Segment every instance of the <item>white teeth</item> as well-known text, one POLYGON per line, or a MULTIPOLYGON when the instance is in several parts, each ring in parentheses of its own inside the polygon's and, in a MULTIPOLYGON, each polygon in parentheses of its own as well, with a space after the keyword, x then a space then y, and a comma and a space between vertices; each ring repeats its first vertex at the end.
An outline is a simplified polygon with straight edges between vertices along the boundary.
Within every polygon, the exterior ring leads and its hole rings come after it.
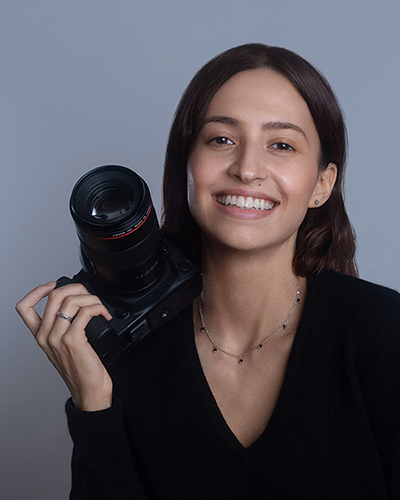
POLYGON ((251 197, 247 197, 245 201, 245 208, 249 209, 253 208, 253 199, 251 197))
POLYGON ((244 208, 245 206, 245 198, 242 196, 238 196, 236 202, 236 206, 240 208, 244 208))
POLYGON ((275 203, 271 201, 267 201, 261 198, 261 199, 250 197, 239 196, 231 195, 218 195, 217 198, 218 203, 228 206, 236 206, 240 208, 245 209, 252 210, 250 209, 268 211, 272 209, 275 205, 275 203))

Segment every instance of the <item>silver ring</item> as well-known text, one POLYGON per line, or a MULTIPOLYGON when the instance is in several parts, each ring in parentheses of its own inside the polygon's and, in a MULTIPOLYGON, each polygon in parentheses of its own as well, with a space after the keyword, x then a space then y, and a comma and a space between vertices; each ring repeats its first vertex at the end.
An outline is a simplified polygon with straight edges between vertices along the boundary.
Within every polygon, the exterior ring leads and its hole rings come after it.
POLYGON ((60 311, 58 313, 57 311, 57 316, 66 320, 70 322, 72 322, 73 319, 74 318, 65 314, 60 311))

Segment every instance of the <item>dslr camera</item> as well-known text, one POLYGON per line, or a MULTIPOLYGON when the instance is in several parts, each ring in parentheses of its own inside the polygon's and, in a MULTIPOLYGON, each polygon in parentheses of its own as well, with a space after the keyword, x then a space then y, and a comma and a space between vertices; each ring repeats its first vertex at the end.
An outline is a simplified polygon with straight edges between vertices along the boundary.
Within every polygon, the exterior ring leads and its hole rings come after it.
POLYGON ((180 250, 160 235, 159 225, 148 187, 144 180, 132 170, 122 166, 108 165, 93 169, 80 178, 74 186, 70 200, 70 209, 80 242, 80 252, 82 268, 73 278, 61 277, 57 282, 58 287, 72 283, 82 283, 89 292, 98 296, 112 315, 112 320, 108 321, 101 316, 92 318, 86 328, 87 338, 105 366, 109 366, 116 361, 144 336, 160 327, 195 299, 201 293, 202 283, 200 272, 183 254, 180 250))

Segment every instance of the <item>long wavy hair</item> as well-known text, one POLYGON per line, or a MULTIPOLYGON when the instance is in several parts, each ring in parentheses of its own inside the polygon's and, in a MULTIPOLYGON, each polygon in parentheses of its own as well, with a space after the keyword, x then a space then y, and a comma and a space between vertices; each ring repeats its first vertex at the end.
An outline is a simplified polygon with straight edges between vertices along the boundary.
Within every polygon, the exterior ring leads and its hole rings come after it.
POLYGON ((233 76, 242 71, 261 68, 272 69, 288 79, 307 103, 318 133, 321 147, 319 158, 319 167, 322 172, 330 162, 337 166, 337 179, 329 200, 318 208, 309 209, 298 231, 293 267, 297 275, 317 274, 327 270, 335 270, 354 276, 358 275, 355 259, 355 234, 346 212, 343 199, 343 189, 347 150, 347 134, 342 112, 336 96, 324 76, 315 68, 298 54, 283 48, 254 43, 232 48, 215 57, 199 70, 187 87, 177 108, 171 128, 167 146, 164 170, 163 197, 164 206, 162 222, 162 233, 184 251, 201 268, 201 231, 190 213, 187 200, 187 162, 203 125, 206 111, 211 100, 220 87, 233 76))

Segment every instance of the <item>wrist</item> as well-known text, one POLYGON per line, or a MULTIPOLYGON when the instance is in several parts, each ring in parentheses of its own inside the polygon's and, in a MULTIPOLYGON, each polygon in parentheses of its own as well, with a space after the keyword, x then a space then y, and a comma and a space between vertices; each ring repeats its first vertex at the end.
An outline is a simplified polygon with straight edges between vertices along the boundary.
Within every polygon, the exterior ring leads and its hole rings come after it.
POLYGON ((72 397, 72 401, 77 409, 88 412, 92 412, 106 410, 112 406, 112 394, 105 397, 98 398, 91 396, 79 398, 72 397))

